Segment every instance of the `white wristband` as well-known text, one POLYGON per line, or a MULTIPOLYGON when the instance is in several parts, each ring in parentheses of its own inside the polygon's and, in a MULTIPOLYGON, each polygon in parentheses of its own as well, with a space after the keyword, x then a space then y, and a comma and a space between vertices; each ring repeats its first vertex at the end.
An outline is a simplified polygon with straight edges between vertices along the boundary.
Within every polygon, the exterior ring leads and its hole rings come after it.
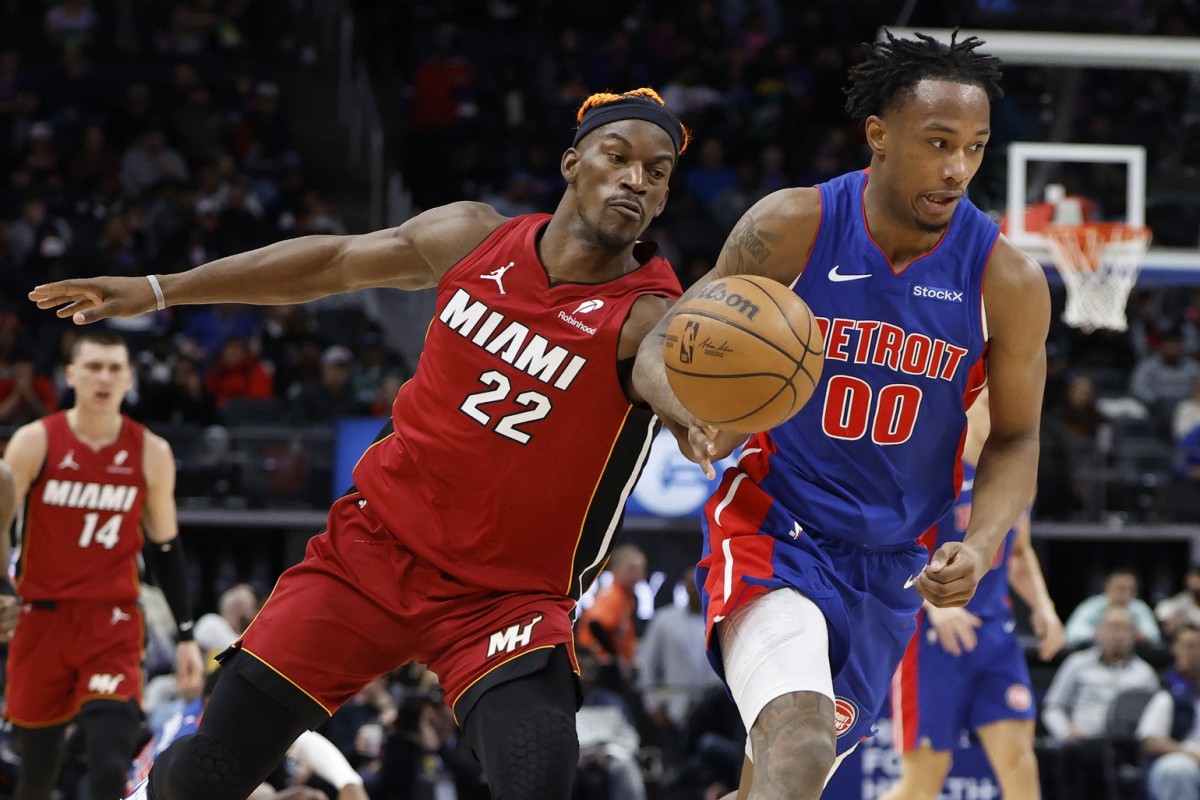
POLYGON ((164 310, 166 307, 165 299, 159 282, 155 275, 146 275, 147 279, 150 283, 156 299, 157 310, 164 310))

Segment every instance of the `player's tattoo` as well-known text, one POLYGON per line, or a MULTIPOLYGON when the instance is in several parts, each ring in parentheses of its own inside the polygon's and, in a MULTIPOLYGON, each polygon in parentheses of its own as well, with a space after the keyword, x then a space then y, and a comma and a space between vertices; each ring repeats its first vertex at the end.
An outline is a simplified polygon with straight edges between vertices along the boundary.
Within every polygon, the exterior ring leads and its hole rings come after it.
POLYGON ((725 245, 725 253, 734 274, 753 272, 748 267, 747 257, 754 259, 758 264, 762 264, 773 252, 772 247, 776 246, 779 239, 777 235, 760 231, 758 227, 758 222, 752 213, 747 212, 729 236, 725 245))
POLYGON ((835 755, 834 708, 828 697, 812 692, 795 692, 773 699, 761 712, 751 731, 752 749, 754 759, 751 798, 805 797, 810 795, 795 793, 805 791, 804 787, 815 787, 813 800, 818 797, 835 755), (768 744, 768 731, 775 746, 774 752, 768 744), (803 743, 803 747, 797 748, 796 743, 803 743))

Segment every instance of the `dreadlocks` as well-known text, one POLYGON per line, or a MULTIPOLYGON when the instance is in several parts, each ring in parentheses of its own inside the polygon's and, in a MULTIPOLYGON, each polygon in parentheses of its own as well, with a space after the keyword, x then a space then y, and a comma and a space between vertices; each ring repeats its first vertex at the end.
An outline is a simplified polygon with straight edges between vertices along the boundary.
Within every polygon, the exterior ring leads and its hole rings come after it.
POLYGON ((973 36, 957 42, 957 29, 952 35, 950 44, 946 45, 929 36, 918 33, 916 39, 897 39, 888 31, 886 42, 866 43, 867 58, 850 70, 850 84, 846 91, 846 110, 854 119, 863 120, 872 115, 881 115, 892 109, 913 92, 915 86, 924 79, 943 80, 981 87, 992 102, 1002 96, 1000 61, 995 57, 974 51, 985 42, 973 36))

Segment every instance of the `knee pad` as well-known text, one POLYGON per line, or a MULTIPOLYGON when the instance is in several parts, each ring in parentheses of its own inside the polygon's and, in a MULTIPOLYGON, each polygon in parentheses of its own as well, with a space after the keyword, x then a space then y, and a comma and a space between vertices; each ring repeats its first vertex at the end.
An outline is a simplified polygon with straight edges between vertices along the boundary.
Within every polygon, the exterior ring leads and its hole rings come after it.
POLYGON ((558 709, 542 708, 534 710, 508 727, 494 757, 487 760, 496 765, 489 776, 493 797, 497 800, 564 800, 570 797, 572 782, 579 758, 578 737, 574 720, 558 709))
POLYGON ((150 775, 150 796, 155 800, 243 800, 258 784, 245 788, 240 762, 235 755, 209 734, 200 732, 175 742, 159 756, 150 775))

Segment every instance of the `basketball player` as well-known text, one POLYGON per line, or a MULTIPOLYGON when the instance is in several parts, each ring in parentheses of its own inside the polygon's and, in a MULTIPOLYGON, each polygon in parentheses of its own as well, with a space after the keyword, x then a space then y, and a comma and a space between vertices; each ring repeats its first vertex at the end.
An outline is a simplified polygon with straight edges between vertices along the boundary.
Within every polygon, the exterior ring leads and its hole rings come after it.
MULTIPOLYGON (((865 122, 871 170, 846 174, 818 187, 780 190, 753 206, 734 228, 713 270, 684 294, 689 298, 733 274, 759 274, 793 286, 820 319, 827 347, 822 378, 808 404, 789 423, 751 437, 737 467, 729 469, 705 509, 706 545, 697 578, 704 590, 711 654, 741 711, 751 746, 739 798, 817 798, 836 761, 870 733, 924 598, 937 607, 965 605, 992 562, 997 547, 1033 495, 1049 310, 1048 288, 1039 264, 1015 248, 965 196, 988 140, 991 101, 1000 94, 998 60, 978 53, 975 37, 947 46, 923 37, 866 45, 867 59, 852 70, 847 109, 865 122), (992 432, 980 456, 973 514, 964 541, 944 544, 932 557, 915 540, 949 511, 958 491, 965 411, 986 379, 991 387, 992 432)), ((635 371, 638 390, 663 417, 692 422, 666 382, 662 353, 666 318, 643 343, 635 371)), ((707 469, 732 443, 692 425, 690 454, 707 469)))
POLYGON ((570 616, 577 599, 604 565, 624 502, 648 451, 657 424, 630 385, 631 367, 641 341, 681 291, 672 268, 638 238, 666 204, 670 177, 688 134, 651 89, 623 95, 592 95, 580 110, 575 139, 560 161, 567 188, 554 214, 504 218, 489 206, 466 201, 428 210, 397 228, 363 235, 302 237, 160 278, 104 278, 39 286, 30 297, 81 323, 170 305, 219 302, 294 303, 360 288, 438 289, 435 314, 415 377, 401 388, 393 407, 393 429, 366 451, 354 470, 355 488, 332 505, 326 533, 311 540, 305 560, 283 575, 265 607, 223 661, 226 669, 196 735, 169 747, 150 772, 148 796, 158 800, 243 800, 303 730, 314 728, 374 678, 416 658, 435 671, 497 798, 567 799, 578 756, 577 692, 570 616))
MULTIPOLYGON (((901 779, 882 800, 935 800, 939 794, 963 731, 974 730, 983 746, 1006 800, 1032 800, 1040 796, 1037 763, 1033 749, 1036 710, 1023 650, 1018 642, 1007 588, 1009 584, 1031 609, 1031 624, 1040 641, 1039 656, 1047 662, 1063 647, 1063 625, 1050 598, 1030 537, 1029 514, 1023 514, 1004 540, 988 573, 982 578, 972 600, 963 608, 939 608, 926 601, 918 619, 917 630, 892 681, 892 711, 896 750, 902 754, 901 779)), ((969 410, 967 436, 964 446, 962 491, 952 511, 920 539, 932 554, 944 542, 962 540, 970 517, 972 486, 978 457, 989 431, 988 390, 985 386, 969 410)))
POLYGON ((11 470, 5 462, 0 459, 0 564, 4 568, 0 573, 0 642, 8 642, 12 636, 20 613, 14 587, 8 573, 11 554, 10 536, 16 509, 14 481, 11 470))
POLYGON ((16 588, 22 611, 9 649, 6 709, 22 758, 15 794, 16 800, 49 800, 56 783, 66 725, 74 721, 85 731, 88 780, 94 800, 115 800, 122 795, 140 721, 144 624, 139 604, 138 555, 144 551, 179 625, 176 664, 180 693, 198 696, 204 673, 198 647, 192 639, 184 557, 178 544, 174 497, 175 463, 169 443, 120 413, 121 402, 133 383, 128 349, 118 334, 98 329, 84 333, 76 340, 66 375, 76 394, 73 407, 18 428, 3 455, 13 472, 16 502, 20 508, 16 588))

